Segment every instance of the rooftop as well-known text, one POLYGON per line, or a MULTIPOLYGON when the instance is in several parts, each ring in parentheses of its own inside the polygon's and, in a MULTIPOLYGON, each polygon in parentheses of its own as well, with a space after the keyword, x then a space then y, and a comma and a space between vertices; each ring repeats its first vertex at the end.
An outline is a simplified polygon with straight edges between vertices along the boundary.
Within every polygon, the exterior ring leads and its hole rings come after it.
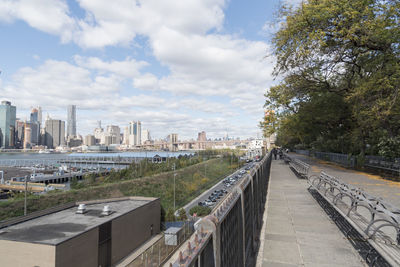
POLYGON ((8 240, 33 243, 37 243, 51 245, 56 245, 81 234, 109 221, 156 200, 156 198, 136 197, 128 197, 130 198, 112 199, 83 202, 76 203, 75 206, 30 219, 4 228, 0 229, 0 240, 8 240), (77 208, 79 203, 86 203, 86 212, 83 214, 76 214, 77 208), (104 205, 108 205, 113 212, 109 215, 105 216, 101 215, 104 205))

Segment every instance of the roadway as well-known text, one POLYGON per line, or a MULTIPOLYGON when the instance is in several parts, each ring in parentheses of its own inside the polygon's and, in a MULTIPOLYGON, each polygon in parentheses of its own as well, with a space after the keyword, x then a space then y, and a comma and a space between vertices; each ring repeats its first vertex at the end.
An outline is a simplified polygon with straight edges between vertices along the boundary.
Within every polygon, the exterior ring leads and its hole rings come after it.
MULTIPOLYGON (((223 189, 229 192, 234 188, 236 184, 240 182, 247 172, 246 170, 244 169, 248 166, 253 166, 254 162, 249 162, 251 163, 247 163, 239 169, 238 169, 233 173, 220 180, 219 182, 209 189, 205 191, 199 196, 183 207, 188 215, 190 217, 189 213, 190 209, 198 205, 199 201, 204 203, 215 190, 223 190, 223 189), (239 177, 235 183, 234 183, 229 187, 228 187, 224 184, 224 180, 235 176, 239 174, 239 177), (241 169, 246 171, 242 176, 240 173, 241 169)), ((216 201, 210 208, 212 209, 228 194, 224 194, 221 198, 216 201)), ((177 211, 175 215, 178 215, 177 211)))

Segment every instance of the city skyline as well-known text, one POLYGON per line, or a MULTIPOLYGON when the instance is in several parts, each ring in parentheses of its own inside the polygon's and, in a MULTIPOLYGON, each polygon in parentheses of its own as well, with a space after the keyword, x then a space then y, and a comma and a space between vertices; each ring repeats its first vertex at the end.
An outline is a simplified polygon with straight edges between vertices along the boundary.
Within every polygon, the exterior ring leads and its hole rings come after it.
POLYGON ((121 126, 133 119, 146 122, 146 127, 152 130, 156 138, 160 138, 171 132, 179 132, 183 139, 196 137, 198 130, 205 130, 211 138, 224 136, 227 131, 230 136, 245 138, 254 136, 259 132, 258 123, 263 117, 263 93, 274 82, 272 76, 273 59, 264 57, 270 52, 269 35, 277 26, 272 13, 279 1, 257 1, 251 6, 241 1, 207 1, 193 0, 189 3, 177 1, 163 1, 162 5, 153 1, 146 1, 138 5, 131 5, 122 16, 116 9, 107 9, 108 1, 98 1, 91 3, 84 1, 48 1, 46 8, 30 6, 38 12, 23 12, 22 7, 27 8, 31 5, 29 1, 15 2, 4 6, 0 18, 0 32, 4 37, 1 54, 0 96, 18 106, 17 116, 24 120, 32 106, 42 106, 44 117, 48 112, 52 117, 67 121, 65 111, 68 105, 74 104, 80 107, 77 124, 78 132, 86 134, 96 127, 96 121, 101 119, 105 124, 116 124, 121 126), (14 44, 28 41, 30 46, 19 46, 14 44), (111 25, 117 25, 117 31, 111 25))

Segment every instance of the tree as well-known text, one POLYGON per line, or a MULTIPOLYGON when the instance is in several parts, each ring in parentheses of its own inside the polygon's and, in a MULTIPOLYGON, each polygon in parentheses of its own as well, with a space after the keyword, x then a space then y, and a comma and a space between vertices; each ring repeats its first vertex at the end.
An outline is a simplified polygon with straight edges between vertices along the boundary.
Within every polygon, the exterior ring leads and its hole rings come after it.
POLYGON ((181 210, 180 208, 178 212, 179 216, 179 218, 178 216, 179 221, 185 221, 187 220, 187 216, 186 212, 182 207, 181 210))
POLYGON ((172 221, 176 221, 176 219, 173 208, 168 208, 165 216, 165 221, 169 221, 170 222, 172 221))
POLYGON ((275 110, 279 121, 278 140, 283 145, 297 143, 309 148, 320 148, 331 151, 365 154, 368 147, 371 151, 378 151, 378 143, 395 138, 400 131, 400 23, 400 0, 310 0, 304 2, 297 8, 283 6, 279 14, 285 19, 273 40, 274 49, 273 53, 277 60, 274 72, 275 76, 283 77, 282 83, 272 87, 267 94, 266 107, 275 110))

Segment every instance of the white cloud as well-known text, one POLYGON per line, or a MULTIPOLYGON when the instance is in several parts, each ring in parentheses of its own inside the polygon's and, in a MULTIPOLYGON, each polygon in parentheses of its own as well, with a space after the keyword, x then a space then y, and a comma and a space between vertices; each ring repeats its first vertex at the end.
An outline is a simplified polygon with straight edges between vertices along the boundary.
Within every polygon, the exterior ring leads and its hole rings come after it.
POLYGON ((0 20, 7 22, 11 22, 15 19, 19 19, 24 21, 32 27, 51 34, 58 35, 61 37, 62 41, 67 42, 71 40, 73 33, 77 30, 76 20, 70 16, 68 6, 65 1, 47 0, 2 0, 0 3, 0 20))
MULTIPOLYGON (((87 110, 108 110, 107 116, 120 116, 116 120, 141 116, 162 131, 167 125, 188 133, 201 125, 209 125, 208 130, 212 127, 230 129, 233 133, 239 126, 232 123, 232 118, 237 116, 247 128, 246 116, 262 115, 263 93, 272 80, 272 59, 264 59, 270 48, 265 42, 248 40, 220 32, 223 27, 225 0, 187 0, 183 1, 161 0, 130 1, 126 0, 77 0, 84 13, 84 18, 78 18, 71 13, 66 1, 46 0, 0 0, 0 20, 9 23, 15 20, 23 20, 34 28, 60 37, 62 42, 73 42, 86 49, 110 46, 129 46, 133 44, 137 35, 147 37, 151 52, 161 65, 169 69, 170 74, 160 77, 144 70, 151 69, 149 63, 128 57, 121 61, 100 59, 96 57, 74 56, 73 62, 48 60, 36 68, 22 68, 14 75, 13 80, 0 90, 0 94, 13 99, 26 109, 35 102, 53 109, 73 103, 87 110), (208 114, 203 118, 180 113, 183 108, 208 114), (133 89, 129 93, 124 86, 127 82, 140 91, 133 89), (210 101, 210 95, 225 101, 210 101)), ((256 130, 245 129, 246 135, 256 130)), ((253 129, 257 127, 257 121, 253 121, 253 129)))

